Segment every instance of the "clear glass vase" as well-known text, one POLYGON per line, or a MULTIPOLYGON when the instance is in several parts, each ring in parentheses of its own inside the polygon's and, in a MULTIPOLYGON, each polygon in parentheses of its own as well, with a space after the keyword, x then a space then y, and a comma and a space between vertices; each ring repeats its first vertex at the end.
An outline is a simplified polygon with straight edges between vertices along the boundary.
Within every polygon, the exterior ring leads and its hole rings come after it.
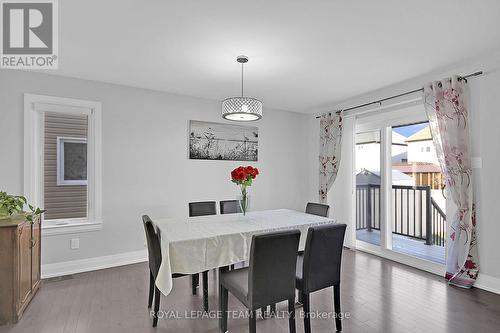
POLYGON ((241 192, 243 193, 242 194, 239 198, 239 205, 242 213, 243 213, 244 216, 248 210, 249 204, 249 199, 246 190, 241 192))

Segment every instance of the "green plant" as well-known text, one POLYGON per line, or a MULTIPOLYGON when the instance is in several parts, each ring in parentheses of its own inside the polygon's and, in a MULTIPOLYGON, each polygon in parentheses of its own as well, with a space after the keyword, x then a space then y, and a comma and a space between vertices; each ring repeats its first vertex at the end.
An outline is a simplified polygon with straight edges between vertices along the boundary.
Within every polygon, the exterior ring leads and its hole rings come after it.
POLYGON ((11 195, 5 192, 0 191, 0 217, 12 216, 19 214, 26 213, 26 219, 32 222, 34 217, 42 214, 45 210, 33 206, 27 203, 27 199, 23 196, 19 196, 11 195), (24 212, 24 206, 28 204, 29 212, 24 212))

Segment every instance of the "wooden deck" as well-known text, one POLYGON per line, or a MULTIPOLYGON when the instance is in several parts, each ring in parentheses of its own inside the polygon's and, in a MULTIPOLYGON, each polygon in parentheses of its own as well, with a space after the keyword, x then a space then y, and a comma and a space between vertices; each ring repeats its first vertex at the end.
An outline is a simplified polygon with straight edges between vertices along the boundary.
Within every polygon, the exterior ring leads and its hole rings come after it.
MULTIPOLYGON (((424 241, 406 237, 401 235, 393 234, 393 250, 405 254, 422 259, 436 262, 441 264, 445 264, 445 246, 426 245, 424 241)), ((373 230, 370 232, 365 229, 362 230, 357 230, 356 235, 357 239, 368 243, 380 246, 380 230, 373 230)))

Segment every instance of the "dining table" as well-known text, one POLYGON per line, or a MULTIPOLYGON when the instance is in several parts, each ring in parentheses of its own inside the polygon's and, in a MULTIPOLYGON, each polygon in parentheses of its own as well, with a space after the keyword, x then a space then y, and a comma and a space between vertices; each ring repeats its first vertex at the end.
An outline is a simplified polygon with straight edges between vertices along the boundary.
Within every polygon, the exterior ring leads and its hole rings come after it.
POLYGON ((160 236, 161 242, 162 262, 155 283, 159 290, 166 296, 171 292, 173 284, 172 274, 194 274, 217 268, 248 261, 253 236, 257 234, 296 229, 301 231, 299 250, 304 249, 308 227, 336 223, 335 219, 305 213, 288 209, 277 209, 273 210, 253 211, 244 214, 240 213, 176 218, 152 218, 153 222, 160 236))

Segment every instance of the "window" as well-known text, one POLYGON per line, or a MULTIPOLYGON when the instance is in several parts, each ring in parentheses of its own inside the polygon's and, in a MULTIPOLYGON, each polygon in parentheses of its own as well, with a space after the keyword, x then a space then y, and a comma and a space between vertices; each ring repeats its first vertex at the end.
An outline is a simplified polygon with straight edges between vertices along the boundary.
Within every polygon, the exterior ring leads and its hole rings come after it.
POLYGON ((97 230, 101 228, 101 120, 100 116, 101 104, 97 102, 39 95, 25 94, 25 191, 25 195, 36 205, 46 209, 43 219, 42 232, 44 236, 55 234, 97 230))
POLYGON ((426 148, 426 152, 430 152, 430 146, 427 146, 426 148))
POLYGON ((355 156, 356 160, 355 169, 356 167, 356 174, 355 178, 356 182, 356 239, 376 245, 380 246, 380 200, 381 178, 380 179, 381 161, 380 130, 356 133, 355 140, 356 147, 363 147, 367 141, 372 143, 366 144, 367 149, 357 151, 355 156))
POLYGON ((68 185, 87 185, 87 139, 85 138, 57 137, 57 186, 68 185))

